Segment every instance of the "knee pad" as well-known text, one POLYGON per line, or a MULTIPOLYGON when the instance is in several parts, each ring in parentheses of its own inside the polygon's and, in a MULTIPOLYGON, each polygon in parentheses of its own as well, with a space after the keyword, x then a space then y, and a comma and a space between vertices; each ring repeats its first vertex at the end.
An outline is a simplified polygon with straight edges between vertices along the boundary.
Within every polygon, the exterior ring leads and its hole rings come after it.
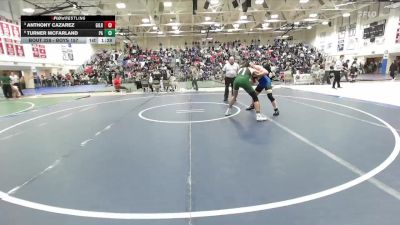
POLYGON ((276 100, 274 98, 272 94, 273 93, 268 93, 267 95, 269 100, 272 102, 276 100))
POLYGON ((261 93, 264 88, 260 85, 257 85, 257 87, 255 89, 256 92, 261 93))
POLYGON ((249 93, 252 98, 254 102, 258 102, 259 100, 257 95, 256 92, 253 92, 249 93))

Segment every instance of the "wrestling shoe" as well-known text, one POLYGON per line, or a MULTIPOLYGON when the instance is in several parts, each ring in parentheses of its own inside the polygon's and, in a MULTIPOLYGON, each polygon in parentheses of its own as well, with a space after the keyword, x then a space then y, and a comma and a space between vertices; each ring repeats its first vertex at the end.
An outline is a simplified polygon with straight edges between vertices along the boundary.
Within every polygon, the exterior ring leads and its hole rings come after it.
POLYGON ((254 105, 250 105, 250 106, 245 109, 247 110, 253 110, 254 109, 254 105))
POLYGON ((256 114, 256 120, 259 121, 266 121, 267 119, 268 118, 264 115, 260 113, 261 114, 256 114))
POLYGON ((228 108, 225 113, 225 116, 227 116, 231 115, 231 108, 228 108))
POLYGON ((273 114, 273 116, 279 116, 279 111, 280 110, 276 109, 273 114))

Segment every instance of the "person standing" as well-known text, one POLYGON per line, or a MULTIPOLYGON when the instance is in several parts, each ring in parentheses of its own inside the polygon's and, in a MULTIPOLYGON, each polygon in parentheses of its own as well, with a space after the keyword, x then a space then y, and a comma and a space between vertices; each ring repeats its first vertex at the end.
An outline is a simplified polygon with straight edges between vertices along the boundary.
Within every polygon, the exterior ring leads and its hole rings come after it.
POLYGON ((150 72, 148 82, 150 90, 152 91, 150 92, 154 92, 153 87, 153 82, 154 80, 152 75, 150 72))
POLYGON ((343 64, 342 61, 344 57, 344 55, 341 55, 339 61, 338 59, 335 63, 334 70, 334 79, 332 87, 334 89, 336 89, 335 84, 337 83, 338 88, 341 88, 340 85, 341 72, 343 68, 343 64))
POLYGON ((389 71, 390 71, 390 75, 392 78, 392 80, 395 80, 395 72, 398 70, 396 60, 395 62, 394 60, 390 66, 389 71))
POLYGON ((23 96, 24 95, 21 89, 20 84, 20 79, 18 75, 14 73, 11 73, 10 77, 11 81, 11 85, 15 86, 18 90, 18 92, 21 93, 19 94, 23 96))
POLYGON ((355 58, 350 68, 350 82, 355 82, 356 80, 357 75, 358 71, 357 66, 357 61, 355 58))
POLYGON ((200 70, 199 66, 201 65, 196 65, 194 63, 191 69, 192 81, 192 88, 196 90, 197 92, 198 90, 198 86, 197 81, 199 78, 200 74, 200 70))
POLYGON ((2 85, 2 86, 4 97, 8 98, 12 98, 12 93, 11 80, 9 76, 6 76, 0 75, 0 82, 2 85))
POLYGON ((232 55, 229 59, 228 63, 225 64, 222 70, 225 74, 225 85, 224 100, 225 102, 228 101, 229 90, 229 86, 231 86, 232 91, 231 92, 233 96, 233 85, 235 78, 238 73, 239 69, 239 66, 236 62, 235 64, 234 58, 232 55))
POLYGON ((349 73, 349 60, 346 60, 343 64, 342 71, 343 77, 344 75, 347 82, 349 81, 348 75, 349 73))

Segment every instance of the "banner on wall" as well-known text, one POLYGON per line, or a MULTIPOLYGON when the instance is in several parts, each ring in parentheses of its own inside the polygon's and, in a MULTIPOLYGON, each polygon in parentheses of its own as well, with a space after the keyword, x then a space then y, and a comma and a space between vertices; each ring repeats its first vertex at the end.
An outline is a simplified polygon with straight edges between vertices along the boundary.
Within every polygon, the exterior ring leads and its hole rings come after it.
POLYGON ((20 33, 19 26, 15 24, 11 24, 13 25, 10 25, 12 30, 13 37, 16 39, 20 39, 20 33))
POLYGON ((72 61, 74 60, 72 46, 70 45, 62 45, 61 48, 62 46, 62 50, 63 60, 66 61, 72 61))
POLYGON ((2 22, 1 20, 0 25, 2 28, 2 32, 4 37, 11 37, 10 26, 9 26, 10 24, 3 21, 2 22))
POLYGON ((356 24, 351 24, 350 26, 349 24, 348 31, 348 35, 349 37, 353 37, 356 36, 356 24))
POLYGON ((4 38, 5 46, 7 54, 7 55, 11 56, 15 56, 14 44, 12 39, 6 38, 4 38))
POLYGON ((347 46, 347 48, 345 49, 349 50, 353 50, 355 49, 358 42, 357 43, 357 38, 353 37, 350 37, 347 46))
POLYGON ((32 49, 33 57, 36 58, 47 58, 46 52, 45 45, 32 44, 32 49))
POLYGON ((338 37, 338 48, 337 46, 338 51, 342 51, 344 50, 344 46, 346 33, 346 26, 344 26, 339 28, 338 37))
POLYGON ((338 40, 338 51, 343 51, 344 49, 344 39, 340 39, 342 40, 338 40))
POLYGON ((399 16, 398 26, 396 36, 395 42, 396 44, 400 44, 400 18, 399 16))
POLYGON ((15 48, 16 54, 17 56, 21 57, 25 57, 23 45, 21 45, 19 41, 15 40, 14 41, 15 48))
POLYGON ((344 39, 345 38, 346 30, 346 26, 342 26, 344 27, 340 27, 339 30, 338 35, 338 39, 344 39))
POLYGON ((47 58, 46 53, 45 45, 38 45, 39 51, 39 57, 42 58, 47 58))
POLYGON ((4 55, 4 49, 1 37, 0 40, 0 54, 3 55, 4 55))
POLYGON ((39 49, 37 45, 35 44, 32 45, 32 51, 34 59, 35 58, 39 58, 39 49))
POLYGON ((20 40, 20 27, 18 23, 8 19, 3 16, 0 16, 0 36, 1 36, 5 38, 10 38, 18 40, 20 40))

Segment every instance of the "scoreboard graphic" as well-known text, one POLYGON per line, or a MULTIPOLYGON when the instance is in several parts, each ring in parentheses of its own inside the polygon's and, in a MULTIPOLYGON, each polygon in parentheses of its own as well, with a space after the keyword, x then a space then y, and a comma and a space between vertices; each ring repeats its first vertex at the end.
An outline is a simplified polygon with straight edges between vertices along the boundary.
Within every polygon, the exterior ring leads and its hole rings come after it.
POLYGON ((21 16, 21 43, 28 44, 87 44, 85 43, 94 44, 115 44, 115 16, 21 16))

